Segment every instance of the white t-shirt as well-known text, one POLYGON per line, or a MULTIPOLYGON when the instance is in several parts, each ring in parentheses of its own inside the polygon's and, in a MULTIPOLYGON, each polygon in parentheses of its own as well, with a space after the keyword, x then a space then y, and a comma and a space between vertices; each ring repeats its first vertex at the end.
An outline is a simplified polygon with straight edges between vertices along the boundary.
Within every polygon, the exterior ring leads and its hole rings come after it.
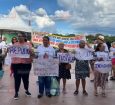
POLYGON ((43 45, 39 45, 41 46, 38 46, 37 50, 38 54, 38 56, 44 56, 45 52, 49 57, 54 57, 55 55, 55 51, 53 47, 52 46, 44 47, 43 45))
POLYGON ((96 55, 98 59, 103 58, 104 62, 105 61, 109 60, 109 54, 107 52, 103 52, 97 51, 99 52, 95 52, 96 55))
POLYGON ((108 52, 109 52, 108 47, 106 43, 103 43, 104 47, 105 47, 105 51, 108 52))
POLYGON ((115 48, 111 47, 110 50, 110 54, 111 58, 115 58, 115 55, 112 53, 115 53, 115 48))
POLYGON ((95 51, 91 48, 77 48, 76 50, 75 57, 76 59, 81 60, 89 60, 93 59, 93 55, 92 52, 95 51))

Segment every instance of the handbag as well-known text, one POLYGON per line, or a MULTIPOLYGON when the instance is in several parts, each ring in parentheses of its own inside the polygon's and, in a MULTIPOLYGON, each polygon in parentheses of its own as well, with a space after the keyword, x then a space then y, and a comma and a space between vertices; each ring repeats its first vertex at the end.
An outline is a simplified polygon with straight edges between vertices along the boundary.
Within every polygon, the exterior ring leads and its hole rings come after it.
POLYGON ((54 96, 57 95, 57 92, 59 88, 59 84, 56 78, 54 77, 52 77, 51 80, 51 87, 50 94, 54 96))

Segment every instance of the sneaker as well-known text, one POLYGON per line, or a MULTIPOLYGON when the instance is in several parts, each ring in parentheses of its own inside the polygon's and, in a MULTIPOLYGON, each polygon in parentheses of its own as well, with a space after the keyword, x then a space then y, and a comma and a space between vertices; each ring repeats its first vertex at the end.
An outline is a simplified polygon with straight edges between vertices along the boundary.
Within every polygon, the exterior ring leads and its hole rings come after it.
POLYGON ((19 98, 18 94, 16 93, 14 97, 15 100, 18 100, 19 98))
POLYGON ((79 92, 76 90, 75 89, 74 95, 78 95, 79 92))
POLYGON ((87 96, 89 94, 85 91, 83 91, 83 95, 87 96))
POLYGON ((53 96, 50 94, 48 94, 47 97, 51 98, 53 96))
POLYGON ((36 97, 38 98, 42 98, 43 95, 40 94, 36 97))
POLYGON ((110 80, 115 80, 115 77, 111 76, 113 77, 110 77, 110 80))
POLYGON ((31 93, 28 91, 25 92, 26 96, 31 96, 31 93))
POLYGON ((102 97, 106 97, 106 95, 103 91, 102 93, 102 97))

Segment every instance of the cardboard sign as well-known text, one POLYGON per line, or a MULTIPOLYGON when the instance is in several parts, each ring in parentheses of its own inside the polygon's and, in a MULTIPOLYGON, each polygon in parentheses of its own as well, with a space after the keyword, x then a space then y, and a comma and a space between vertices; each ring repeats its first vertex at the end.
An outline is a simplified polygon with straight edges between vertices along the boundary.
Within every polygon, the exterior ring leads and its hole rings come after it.
POLYGON ((57 53, 57 57, 58 57, 60 63, 73 63, 74 61, 74 56, 72 54, 68 53, 57 53))
POLYGON ((107 73, 111 71, 112 67, 111 61, 96 61, 94 65, 94 69, 97 71, 101 73, 107 73))
POLYGON ((30 58, 29 46, 12 46, 8 48, 8 53, 10 57, 11 55, 12 59, 13 57, 24 58, 30 58))
POLYGON ((44 59, 42 56, 41 58, 35 59, 34 60, 33 64, 34 74, 38 76, 58 76, 59 74, 59 61, 60 60, 51 58, 49 59, 44 59))

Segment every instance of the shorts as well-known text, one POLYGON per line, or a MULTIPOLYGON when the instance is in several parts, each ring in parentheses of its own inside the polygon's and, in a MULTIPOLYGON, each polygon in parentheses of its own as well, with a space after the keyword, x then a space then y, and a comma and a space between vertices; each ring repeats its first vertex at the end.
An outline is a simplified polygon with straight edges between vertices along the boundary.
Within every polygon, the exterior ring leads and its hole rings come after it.
POLYGON ((112 58, 112 65, 115 65, 115 58, 112 58))

